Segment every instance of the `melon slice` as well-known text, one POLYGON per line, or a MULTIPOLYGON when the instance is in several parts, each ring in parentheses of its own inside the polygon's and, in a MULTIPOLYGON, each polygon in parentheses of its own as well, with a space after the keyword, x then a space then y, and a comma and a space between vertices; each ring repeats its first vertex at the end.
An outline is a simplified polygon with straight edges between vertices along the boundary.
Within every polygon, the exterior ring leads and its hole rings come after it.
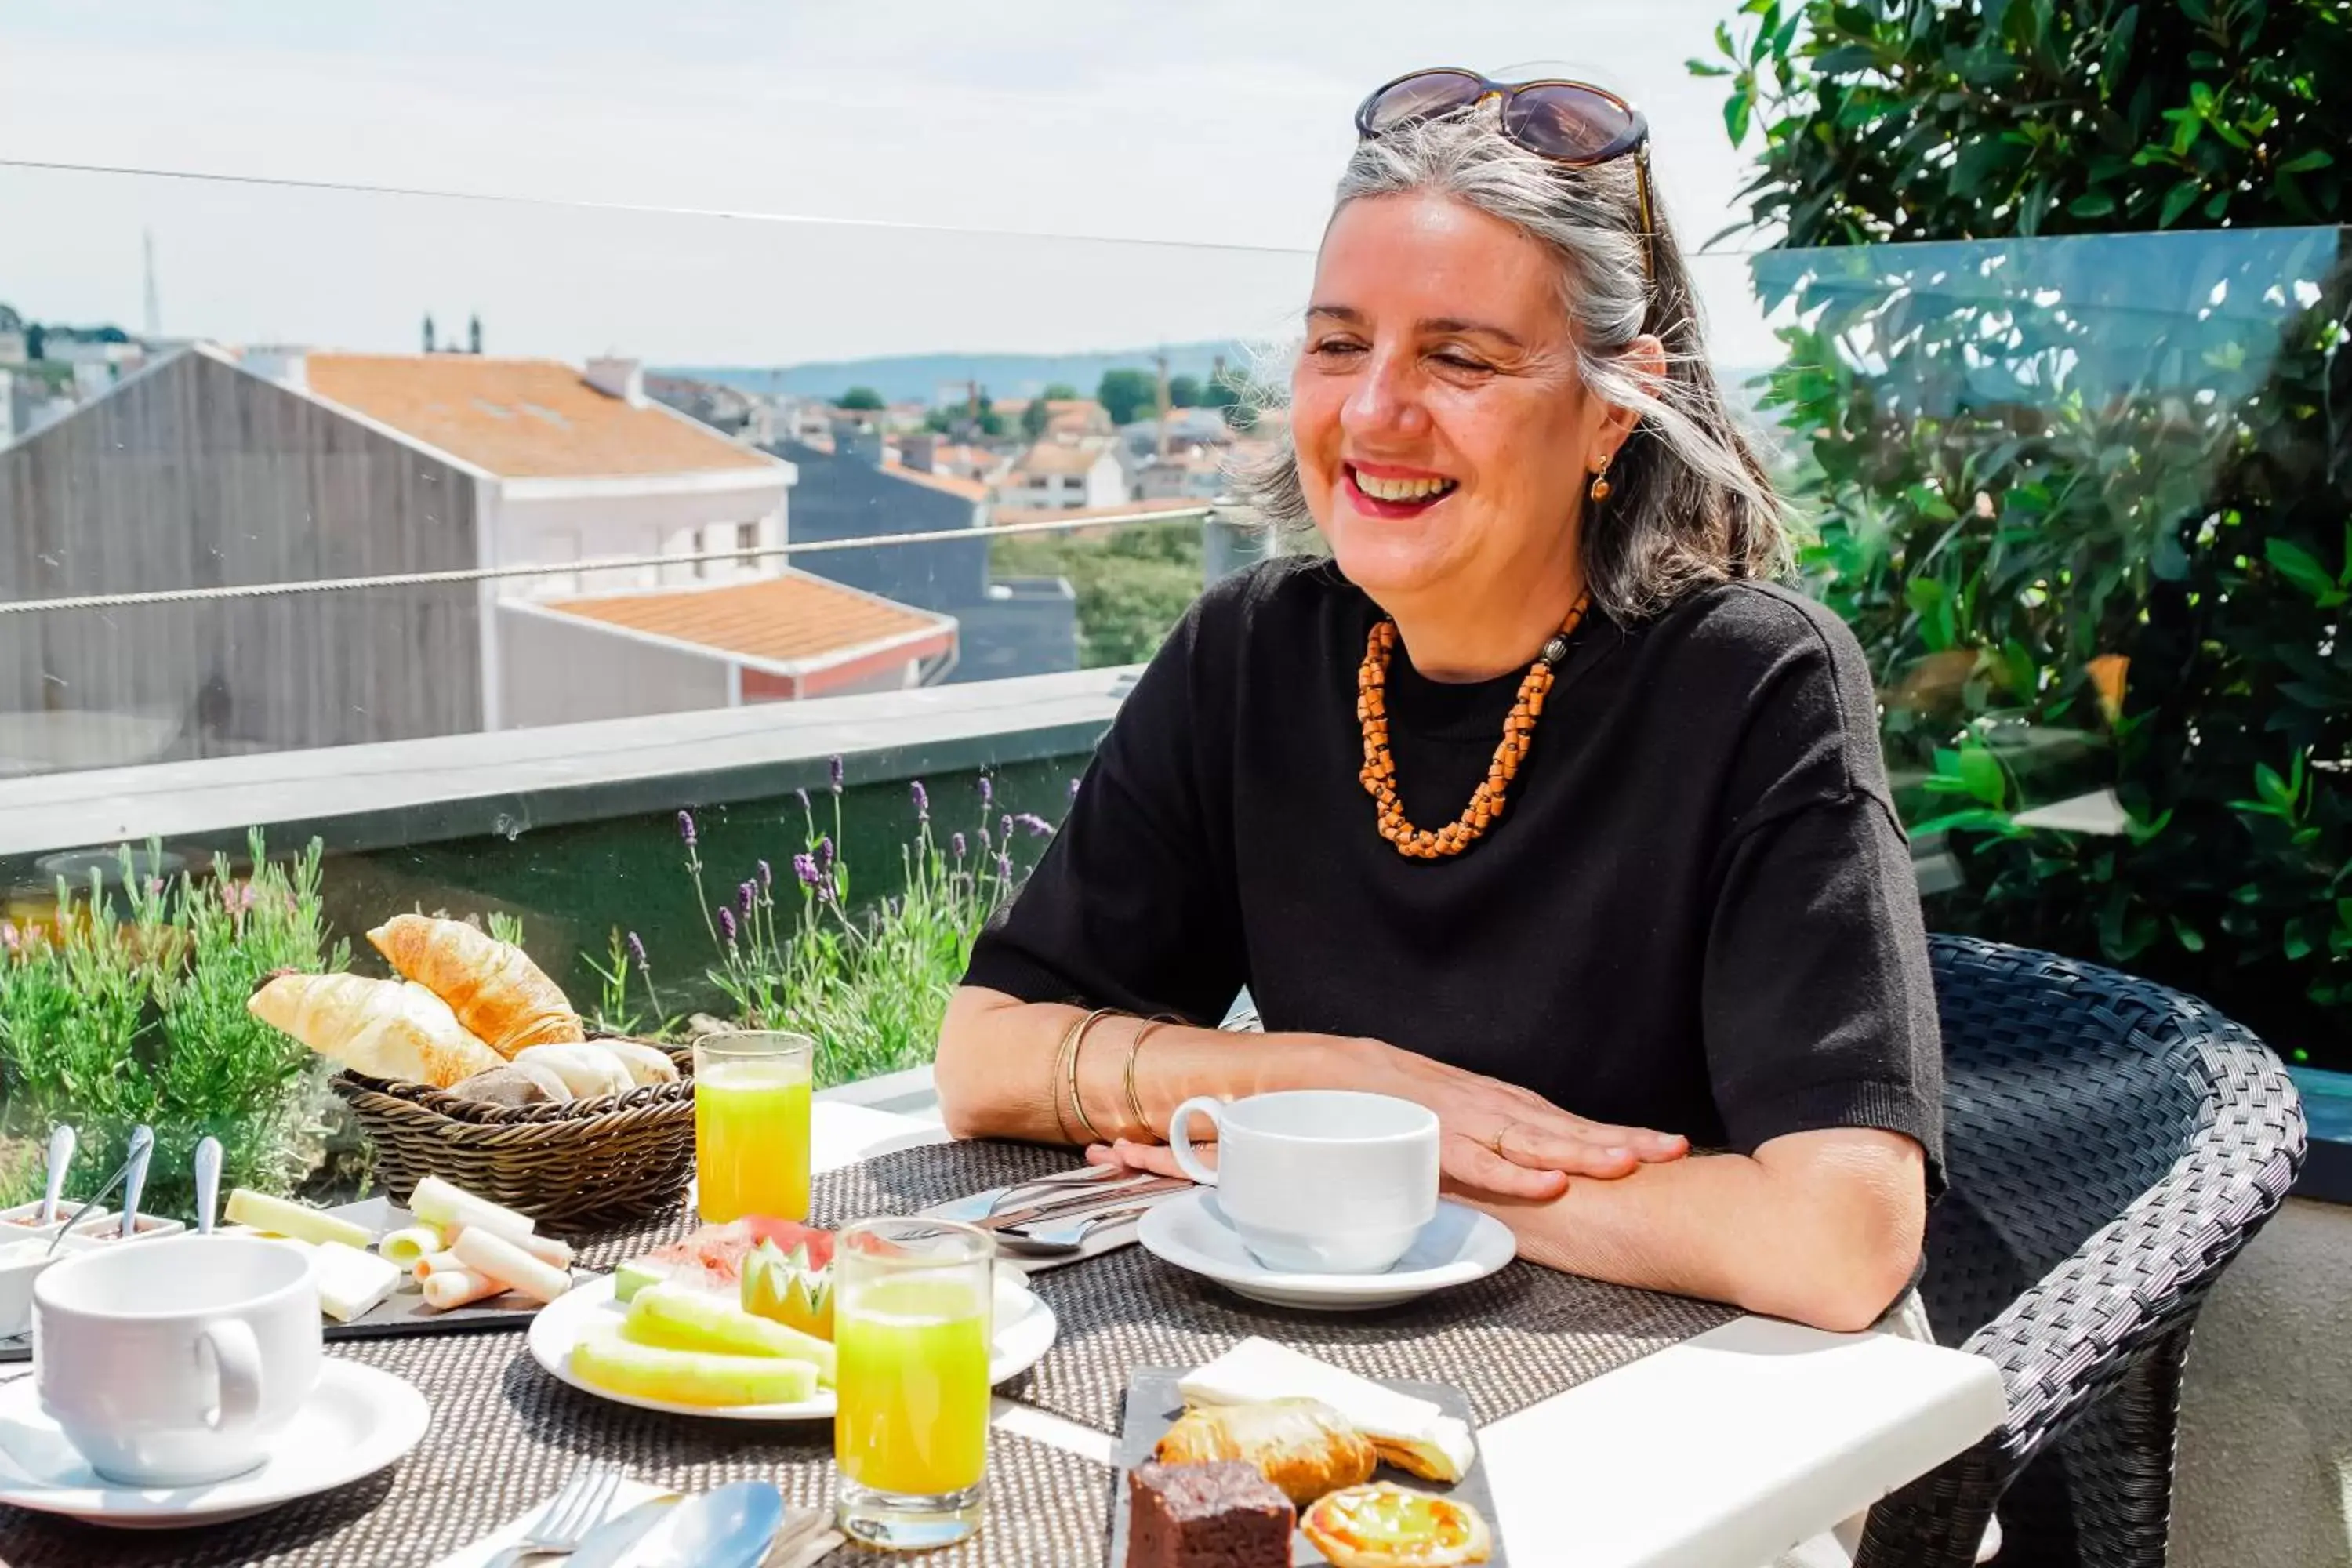
POLYGON ((812 1268, 808 1247, 796 1244, 788 1254, 771 1242, 762 1242, 744 1261, 740 1301, 744 1310, 825 1341, 834 1339, 834 1300, 830 1268, 812 1268))
POLYGON ((740 1294, 743 1260, 763 1242, 784 1251, 804 1247, 812 1268, 824 1268, 832 1260, 835 1233, 784 1220, 749 1216, 723 1225, 702 1226, 685 1238, 621 1265, 614 1274, 614 1298, 626 1303, 649 1284, 667 1283, 734 1298, 740 1294))
POLYGON ((642 1290, 630 1304, 624 1330, 635 1342, 667 1348, 738 1355, 764 1355, 807 1362, 814 1365, 820 1382, 829 1386, 835 1382, 835 1354, 833 1345, 783 1324, 744 1311, 740 1307, 706 1292, 666 1286, 642 1290))
POLYGON ((803 1403, 815 1396, 818 1385, 817 1368, 810 1363, 774 1356, 716 1353, 648 1345, 627 1338, 620 1331, 605 1328, 580 1341, 571 1351, 570 1366, 574 1375, 592 1385, 618 1394, 679 1404, 709 1406, 803 1403))

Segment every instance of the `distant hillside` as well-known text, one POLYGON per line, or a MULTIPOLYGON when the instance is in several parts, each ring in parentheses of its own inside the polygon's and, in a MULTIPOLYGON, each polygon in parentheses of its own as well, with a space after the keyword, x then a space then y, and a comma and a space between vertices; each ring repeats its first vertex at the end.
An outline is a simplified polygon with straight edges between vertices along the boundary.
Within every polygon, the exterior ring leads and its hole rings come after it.
POLYGON ((1246 363, 1246 353, 1238 342, 1201 342, 1105 353, 1064 354, 947 353, 898 356, 775 367, 722 366, 663 366, 660 374, 725 384, 757 393, 835 398, 855 385, 871 387, 889 401, 931 401, 941 384, 976 381, 995 398, 1030 397, 1055 382, 1066 383, 1090 395, 1105 371, 1115 368, 1150 368, 1154 353, 1167 353, 1171 374, 1207 375, 1221 353, 1231 366, 1246 363))

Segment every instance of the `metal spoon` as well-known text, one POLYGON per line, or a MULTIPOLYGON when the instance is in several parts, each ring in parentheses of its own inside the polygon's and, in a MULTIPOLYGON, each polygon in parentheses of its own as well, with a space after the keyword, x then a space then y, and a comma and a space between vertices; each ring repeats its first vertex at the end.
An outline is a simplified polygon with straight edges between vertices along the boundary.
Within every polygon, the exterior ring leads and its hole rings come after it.
MULTIPOLYGON (((81 1205, 65 1225, 59 1227, 51 1238, 47 1253, 53 1255, 66 1236, 72 1233, 84 1218, 113 1194, 117 1187, 124 1182, 131 1170, 131 1161, 127 1158, 123 1164, 118 1167, 98 1192, 81 1205)), ((136 1154, 134 1135, 134 1159, 136 1154)))
POLYGON ((124 1207, 119 1236, 125 1240, 136 1235, 138 1215, 153 1149, 154 1134, 152 1127, 142 1124, 135 1128, 131 1140, 124 1207))
POLYGON ((47 1182, 44 1200, 38 1214, 38 1223, 45 1226, 54 1222, 68 1169, 76 1152, 78 1139, 76 1130, 71 1125, 60 1124, 53 1128, 48 1142, 47 1154, 47 1182))
POLYGON ((216 1137, 207 1136, 199 1142, 194 1153, 194 1178, 196 1188, 198 1235, 210 1235, 214 1229, 219 1181, 223 1164, 223 1148, 216 1137))
POLYGON ((763 1561, 784 1520, 785 1511, 779 1489, 768 1482, 739 1482, 691 1498, 677 1506, 657 1530, 642 1540, 633 1560, 647 1568, 753 1568, 763 1561))

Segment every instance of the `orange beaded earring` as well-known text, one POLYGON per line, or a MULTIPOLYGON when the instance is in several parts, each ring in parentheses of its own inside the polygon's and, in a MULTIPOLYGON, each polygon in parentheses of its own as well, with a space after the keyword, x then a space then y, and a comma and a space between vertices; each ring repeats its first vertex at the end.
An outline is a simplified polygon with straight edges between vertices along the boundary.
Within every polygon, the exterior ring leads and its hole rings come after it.
POLYGON ((1600 458, 1589 489, 1589 499, 1595 504, 1605 502, 1613 490, 1606 476, 1612 458, 1612 454, 1605 453, 1600 458))

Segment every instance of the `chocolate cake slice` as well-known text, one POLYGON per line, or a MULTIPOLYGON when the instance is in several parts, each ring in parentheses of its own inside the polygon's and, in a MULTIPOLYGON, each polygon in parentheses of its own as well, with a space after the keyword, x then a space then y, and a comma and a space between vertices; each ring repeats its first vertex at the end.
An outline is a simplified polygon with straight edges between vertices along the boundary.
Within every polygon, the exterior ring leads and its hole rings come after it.
POLYGON ((1125 1568, 1289 1568, 1296 1511, 1287 1498, 1248 1462, 1230 1460, 1198 1464, 1142 1463, 1129 1472, 1129 1544, 1125 1568))

